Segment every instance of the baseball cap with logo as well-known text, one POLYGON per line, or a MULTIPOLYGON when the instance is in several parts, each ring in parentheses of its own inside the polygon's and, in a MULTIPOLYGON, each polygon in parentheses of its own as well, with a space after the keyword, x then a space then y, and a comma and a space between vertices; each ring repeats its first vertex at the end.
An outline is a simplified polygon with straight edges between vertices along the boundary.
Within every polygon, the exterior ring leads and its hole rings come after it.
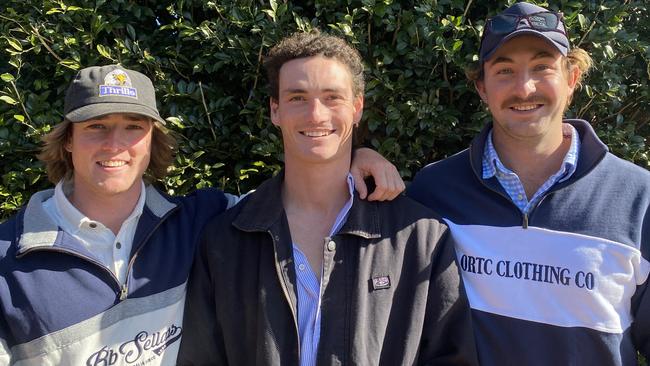
POLYGON ((123 68, 117 65, 109 65, 105 66, 94 66, 85 68, 79 71, 67 90, 64 105, 64 117, 71 122, 80 122, 113 113, 133 113, 150 117, 164 124, 165 122, 160 116, 156 106, 155 92, 151 79, 139 72, 123 68))
POLYGON ((544 8, 525 2, 521 2, 513 5, 501 13, 487 20, 481 43, 479 54, 479 61, 481 65, 492 56, 499 47, 509 40, 520 35, 533 35, 541 37, 555 46, 562 55, 566 56, 570 48, 569 42, 562 14, 550 11, 544 8))

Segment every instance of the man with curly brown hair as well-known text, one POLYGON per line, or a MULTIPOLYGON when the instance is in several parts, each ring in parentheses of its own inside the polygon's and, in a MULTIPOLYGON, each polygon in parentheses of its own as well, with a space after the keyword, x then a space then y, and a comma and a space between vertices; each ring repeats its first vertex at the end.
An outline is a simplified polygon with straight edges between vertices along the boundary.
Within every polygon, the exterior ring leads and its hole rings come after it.
POLYGON ((271 85, 270 112, 272 122, 281 129, 283 138, 285 161, 283 173, 264 183, 236 207, 207 226, 190 280, 184 321, 186 331, 179 356, 180 365, 407 365, 474 365, 475 357, 468 306, 461 284, 446 226, 435 220, 432 212, 403 196, 389 202, 374 203, 361 200, 352 190, 354 179, 349 173, 353 131, 361 119, 364 99, 363 65, 359 53, 340 38, 314 32, 293 34, 272 48, 265 62, 271 85))

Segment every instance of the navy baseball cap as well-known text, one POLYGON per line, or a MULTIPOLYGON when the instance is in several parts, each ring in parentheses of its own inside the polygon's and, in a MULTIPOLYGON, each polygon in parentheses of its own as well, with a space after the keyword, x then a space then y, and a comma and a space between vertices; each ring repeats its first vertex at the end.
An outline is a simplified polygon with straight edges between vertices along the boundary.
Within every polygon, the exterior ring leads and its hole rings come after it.
POLYGON ((81 122, 112 113, 132 113, 147 116, 165 124, 165 120, 161 118, 156 105, 155 91, 151 80, 142 73, 124 68, 118 65, 108 65, 104 66, 94 66, 85 68, 79 71, 67 89, 64 104, 64 114, 66 119, 72 122, 81 122))
POLYGON ((536 5, 524 2, 520 2, 513 5, 504 11, 489 19, 486 24, 480 47, 479 56, 479 61, 481 65, 493 55, 499 47, 509 40, 520 35, 534 35, 542 38, 554 45, 561 54, 566 56, 570 48, 565 26, 563 20, 562 14, 550 11, 536 5))

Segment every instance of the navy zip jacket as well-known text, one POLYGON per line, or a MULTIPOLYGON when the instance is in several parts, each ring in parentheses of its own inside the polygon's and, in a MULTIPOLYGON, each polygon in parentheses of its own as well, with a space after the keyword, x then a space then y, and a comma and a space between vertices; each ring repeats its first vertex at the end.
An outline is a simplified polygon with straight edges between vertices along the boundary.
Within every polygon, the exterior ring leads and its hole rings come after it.
POLYGON ((148 186, 144 210, 139 220, 134 238, 126 285, 122 287, 113 274, 75 239, 56 226, 43 209, 42 203, 53 195, 53 190, 37 192, 19 213, 0 226, 0 365, 78 365, 97 366, 120 365, 174 365, 183 329, 181 324, 184 307, 185 289, 198 237, 208 219, 225 210, 228 203, 223 193, 215 189, 200 190, 186 197, 169 197, 148 186))
POLYGON ((448 224, 456 243, 456 252, 470 303, 480 363, 485 366, 528 365, 637 365, 637 350, 646 355, 650 354, 650 294, 647 290, 650 267, 650 172, 611 154, 585 120, 565 120, 577 129, 581 142, 577 169, 570 179, 554 185, 528 215, 523 215, 502 188, 496 177, 482 179, 481 162, 489 125, 481 132, 468 149, 424 168, 409 187, 408 195, 438 212, 448 224))

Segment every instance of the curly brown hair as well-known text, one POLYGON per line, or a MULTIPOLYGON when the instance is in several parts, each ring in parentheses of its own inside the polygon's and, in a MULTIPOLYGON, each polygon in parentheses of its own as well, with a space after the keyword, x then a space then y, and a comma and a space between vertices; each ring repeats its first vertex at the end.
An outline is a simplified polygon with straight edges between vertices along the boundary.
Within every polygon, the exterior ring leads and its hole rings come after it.
POLYGON ((348 44, 346 41, 338 37, 324 34, 317 30, 313 30, 309 33, 297 32, 285 38, 272 48, 264 60, 264 65, 269 79, 271 98, 275 100, 279 99, 279 73, 283 64, 294 59, 310 57, 319 55, 337 60, 346 66, 352 75, 352 88, 355 96, 363 95, 365 86, 364 77, 363 73, 364 69, 359 52, 348 44))
MULTIPOLYGON (((70 152, 66 150, 66 146, 72 135, 72 121, 66 120, 58 124, 48 133, 42 137, 43 146, 37 158, 44 163, 49 180, 54 184, 58 183, 62 179, 68 180, 72 179, 74 173, 74 169, 70 152)), ((176 140, 172 133, 161 123, 158 121, 151 119, 153 125, 150 161, 144 177, 146 181, 150 182, 164 178, 167 174, 168 168, 172 165, 176 146, 176 140)))

